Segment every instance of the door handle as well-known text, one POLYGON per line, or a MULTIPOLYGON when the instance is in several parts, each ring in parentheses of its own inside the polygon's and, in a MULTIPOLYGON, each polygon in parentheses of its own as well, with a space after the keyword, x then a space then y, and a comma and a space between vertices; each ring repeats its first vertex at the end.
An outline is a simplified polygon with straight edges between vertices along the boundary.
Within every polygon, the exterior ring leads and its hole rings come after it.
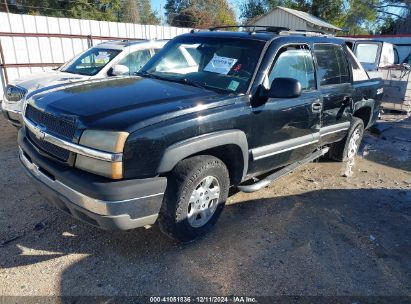
POLYGON ((320 102, 315 102, 311 104, 312 111, 313 113, 317 113, 321 111, 322 107, 322 103, 320 102))

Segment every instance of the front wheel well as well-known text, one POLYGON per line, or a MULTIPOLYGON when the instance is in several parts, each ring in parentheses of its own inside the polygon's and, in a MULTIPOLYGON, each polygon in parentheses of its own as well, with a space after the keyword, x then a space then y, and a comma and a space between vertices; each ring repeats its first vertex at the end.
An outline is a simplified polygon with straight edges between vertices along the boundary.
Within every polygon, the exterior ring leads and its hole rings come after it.
POLYGON ((189 156, 187 158, 194 156, 201 155, 210 155, 220 159, 226 166, 228 170, 229 174, 230 182, 231 185, 235 185, 239 184, 242 180, 243 175, 244 163, 243 155, 240 147, 234 144, 229 144, 227 145, 219 146, 205 150, 189 156))
POLYGON ((354 112, 353 116, 356 117, 360 118, 363 122, 364 124, 364 128, 368 128, 367 127, 370 121, 371 115, 371 108, 367 106, 363 107, 362 107, 354 112))

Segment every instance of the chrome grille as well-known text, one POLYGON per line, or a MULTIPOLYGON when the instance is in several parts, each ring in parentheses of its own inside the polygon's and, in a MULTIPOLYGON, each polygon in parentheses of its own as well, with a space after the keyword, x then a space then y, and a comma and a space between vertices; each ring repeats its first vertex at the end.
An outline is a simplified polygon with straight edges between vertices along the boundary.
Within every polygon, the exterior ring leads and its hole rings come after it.
POLYGON ((60 160, 60 161, 67 162, 69 159, 70 155, 70 151, 67 150, 50 143, 42 140, 39 140, 27 127, 26 132, 27 136, 30 141, 39 149, 56 158, 60 160))
POLYGON ((27 105, 25 116, 30 120, 35 123, 40 125, 46 128, 47 132, 52 133, 60 137, 67 139, 71 142, 74 137, 76 129, 74 122, 63 119, 50 114, 45 112, 43 112, 30 105, 27 105))

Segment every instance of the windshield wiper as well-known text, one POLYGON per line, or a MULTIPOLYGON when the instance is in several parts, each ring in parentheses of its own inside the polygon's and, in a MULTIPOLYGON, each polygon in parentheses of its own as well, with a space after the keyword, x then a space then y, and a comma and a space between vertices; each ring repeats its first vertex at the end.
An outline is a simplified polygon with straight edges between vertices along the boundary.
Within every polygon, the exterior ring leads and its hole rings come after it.
POLYGON ((186 78, 179 78, 175 79, 172 79, 176 82, 192 86, 209 90, 209 87, 205 84, 207 83, 199 83, 186 78))
POLYGON ((207 85, 205 82, 203 83, 196 82, 186 78, 179 78, 163 77, 144 71, 140 71, 136 73, 136 74, 141 77, 152 78, 167 81, 185 84, 188 85, 204 89, 205 90, 212 90, 217 91, 221 93, 227 93, 228 90, 207 85))
POLYGON ((140 71, 136 73, 136 75, 142 77, 158 79, 163 80, 169 80, 162 77, 158 76, 154 74, 149 73, 145 71, 140 71))
POLYGON ((158 79, 163 80, 180 83, 205 89, 207 89, 207 87, 205 84, 201 84, 190 80, 186 78, 175 78, 163 77, 144 71, 139 71, 138 73, 137 71, 137 75, 143 77, 158 79))

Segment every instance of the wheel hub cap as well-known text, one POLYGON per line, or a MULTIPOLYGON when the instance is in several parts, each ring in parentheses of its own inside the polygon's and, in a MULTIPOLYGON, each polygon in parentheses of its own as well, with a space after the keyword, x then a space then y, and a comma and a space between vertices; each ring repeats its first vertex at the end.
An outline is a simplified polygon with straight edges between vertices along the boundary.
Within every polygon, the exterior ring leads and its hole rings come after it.
POLYGON ((207 176, 196 186, 190 197, 188 205, 187 215, 188 221, 191 226, 196 228, 200 227, 204 225, 210 220, 214 213, 217 207, 219 201, 220 193, 220 187, 218 181, 215 177, 211 176, 207 176))

